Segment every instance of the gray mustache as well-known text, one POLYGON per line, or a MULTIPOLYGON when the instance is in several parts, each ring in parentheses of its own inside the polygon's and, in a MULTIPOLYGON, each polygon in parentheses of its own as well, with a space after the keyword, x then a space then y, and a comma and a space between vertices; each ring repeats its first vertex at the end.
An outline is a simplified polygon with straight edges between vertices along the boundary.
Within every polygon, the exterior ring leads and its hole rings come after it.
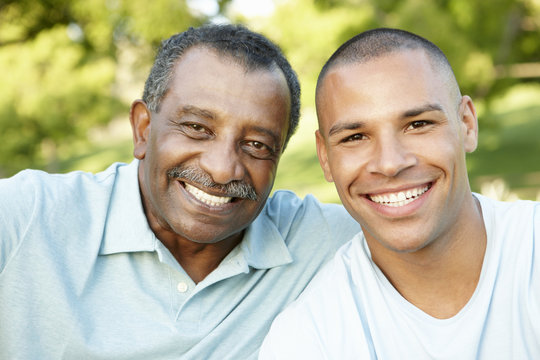
POLYGON ((254 187, 242 181, 235 180, 225 184, 219 184, 214 182, 209 174, 198 168, 192 167, 186 167, 180 166, 170 169, 167 173, 168 177, 172 179, 183 179, 200 185, 207 188, 214 189, 220 192, 227 194, 227 196, 247 199, 249 200, 258 201, 258 197, 254 187))

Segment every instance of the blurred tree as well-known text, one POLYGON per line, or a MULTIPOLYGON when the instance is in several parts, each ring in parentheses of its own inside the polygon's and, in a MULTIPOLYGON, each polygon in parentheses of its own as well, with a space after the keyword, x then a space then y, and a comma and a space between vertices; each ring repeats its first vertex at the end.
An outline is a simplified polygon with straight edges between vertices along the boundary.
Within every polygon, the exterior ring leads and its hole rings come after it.
POLYGON ((88 129, 108 122, 121 112, 126 114, 127 106, 123 88, 118 81, 118 75, 122 73, 121 68, 129 65, 135 78, 144 77, 152 60, 153 52, 161 40, 192 25, 197 25, 206 20, 202 14, 196 17, 190 13, 184 0, 96 0, 82 1, 60 0, 1 0, 0 5, 0 65, 4 71, 0 93, 0 176, 8 176, 25 167, 45 168, 50 171, 57 171, 57 154, 69 150, 73 144, 86 138, 88 129))
MULTIPOLYGON (((207 14, 192 10, 188 5, 201 4, 212 0, 0 0, 0 65, 5 69, 0 88, 0 177, 10 175, 23 168, 32 167, 52 171, 67 170, 59 162, 87 137, 89 129, 107 123, 120 114, 127 114, 129 101, 140 95, 142 82, 146 76, 156 48, 161 40, 188 27, 208 21, 207 14)), ((266 34, 282 47, 301 79, 304 114, 310 114, 308 107, 313 107, 315 81, 322 65, 339 44, 363 30, 381 26, 398 27, 418 33, 437 43, 448 54, 464 93, 472 95, 484 114, 480 121, 486 122, 486 104, 518 82, 537 82, 540 75, 540 0, 295 0, 274 0, 277 8, 272 16, 249 19, 227 13, 231 0, 214 0, 218 10, 218 17, 228 16, 234 22, 241 22, 266 34)), ((498 121, 487 121, 492 126, 498 121)), ((300 145, 298 151, 307 151, 300 145)))
POLYGON ((324 63, 340 44, 360 32, 377 27, 392 27, 405 29, 426 37, 442 48, 449 58, 464 94, 472 95, 479 112, 482 131, 479 150, 469 156, 469 172, 474 191, 478 191, 486 179, 503 178, 513 191, 519 189, 521 197, 533 199, 540 195, 540 170, 538 137, 540 100, 540 13, 540 0, 431 0, 274 0, 276 7, 274 14, 268 18, 245 19, 238 16, 234 21, 246 21, 251 27, 268 35, 281 46, 299 75, 302 85, 302 117, 299 133, 292 142, 280 163, 276 185, 280 188, 291 188, 301 194, 314 193, 324 201, 339 201, 332 184, 325 184, 316 158, 313 132, 317 126, 314 111, 314 93, 317 76, 324 63), (514 92, 519 95, 507 97, 514 92))
POLYGON ((484 99, 488 101, 518 82, 538 81, 540 74, 540 0, 435 0, 431 1, 417 0, 306 0, 284 1, 275 0, 279 5, 273 17, 264 23, 257 19, 253 25, 275 38, 292 59, 294 64, 307 83, 305 99, 309 105, 313 103, 313 85, 321 67, 337 46, 359 32, 376 27, 397 27, 417 33, 439 45, 448 56, 463 91, 478 100, 484 99))

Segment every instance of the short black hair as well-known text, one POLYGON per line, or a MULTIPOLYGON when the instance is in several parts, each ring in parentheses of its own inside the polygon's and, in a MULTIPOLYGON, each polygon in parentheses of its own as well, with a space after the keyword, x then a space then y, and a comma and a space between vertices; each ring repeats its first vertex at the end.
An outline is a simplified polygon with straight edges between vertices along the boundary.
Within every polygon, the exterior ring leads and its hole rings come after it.
POLYGON ((182 33, 176 34, 162 42, 149 75, 146 81, 143 96, 143 100, 151 111, 159 112, 161 103, 167 92, 173 75, 174 66, 187 50, 196 46, 203 46, 216 51, 221 55, 228 56, 249 71, 261 69, 273 70, 277 66, 282 72, 286 80, 290 94, 291 110, 290 108, 289 126, 285 141, 285 147, 292 135, 297 129, 300 113, 300 85, 296 74, 278 46, 261 34, 252 31, 241 25, 227 24, 210 24, 195 28, 191 27, 182 33))
MULTIPOLYGON (((457 88, 457 83, 451 66, 447 58, 440 48, 430 41, 420 36, 404 30, 389 28, 376 28, 361 33, 355 36, 344 43, 337 49, 327 61, 320 72, 317 83, 317 92, 327 72, 332 68, 339 65, 358 63, 364 63, 371 60, 393 52, 407 50, 423 49, 426 53, 432 63, 440 70, 450 76, 450 78, 457 88)), ((457 91, 459 94, 459 87, 457 91)))

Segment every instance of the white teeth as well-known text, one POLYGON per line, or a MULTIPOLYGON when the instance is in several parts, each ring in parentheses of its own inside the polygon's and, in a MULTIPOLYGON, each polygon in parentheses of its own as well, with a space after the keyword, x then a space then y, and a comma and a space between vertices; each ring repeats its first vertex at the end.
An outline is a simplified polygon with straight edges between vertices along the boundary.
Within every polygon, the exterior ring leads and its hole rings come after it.
POLYGON ((421 188, 410 189, 405 192, 404 191, 393 193, 369 196, 371 200, 377 203, 392 207, 398 207, 403 206, 412 202, 419 196, 426 192, 429 188, 429 186, 425 186, 421 188))
POLYGON ((217 206, 222 205, 231 201, 232 197, 220 197, 209 194, 191 185, 186 183, 185 185, 185 189, 200 201, 210 206, 217 206))

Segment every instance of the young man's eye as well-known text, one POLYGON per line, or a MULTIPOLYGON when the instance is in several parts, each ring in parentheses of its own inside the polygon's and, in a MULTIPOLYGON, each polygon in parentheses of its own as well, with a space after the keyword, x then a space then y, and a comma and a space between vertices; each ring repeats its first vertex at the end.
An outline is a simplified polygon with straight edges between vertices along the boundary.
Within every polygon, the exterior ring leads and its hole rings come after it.
POLYGON ((408 129, 416 129, 421 128, 425 126, 430 124, 431 123, 430 121, 422 120, 417 120, 419 121, 414 121, 410 123, 408 129))
POLYGON ((344 138, 341 142, 345 143, 346 142, 351 142, 363 140, 365 139, 365 137, 364 135, 360 133, 356 133, 356 134, 351 135, 344 138))

